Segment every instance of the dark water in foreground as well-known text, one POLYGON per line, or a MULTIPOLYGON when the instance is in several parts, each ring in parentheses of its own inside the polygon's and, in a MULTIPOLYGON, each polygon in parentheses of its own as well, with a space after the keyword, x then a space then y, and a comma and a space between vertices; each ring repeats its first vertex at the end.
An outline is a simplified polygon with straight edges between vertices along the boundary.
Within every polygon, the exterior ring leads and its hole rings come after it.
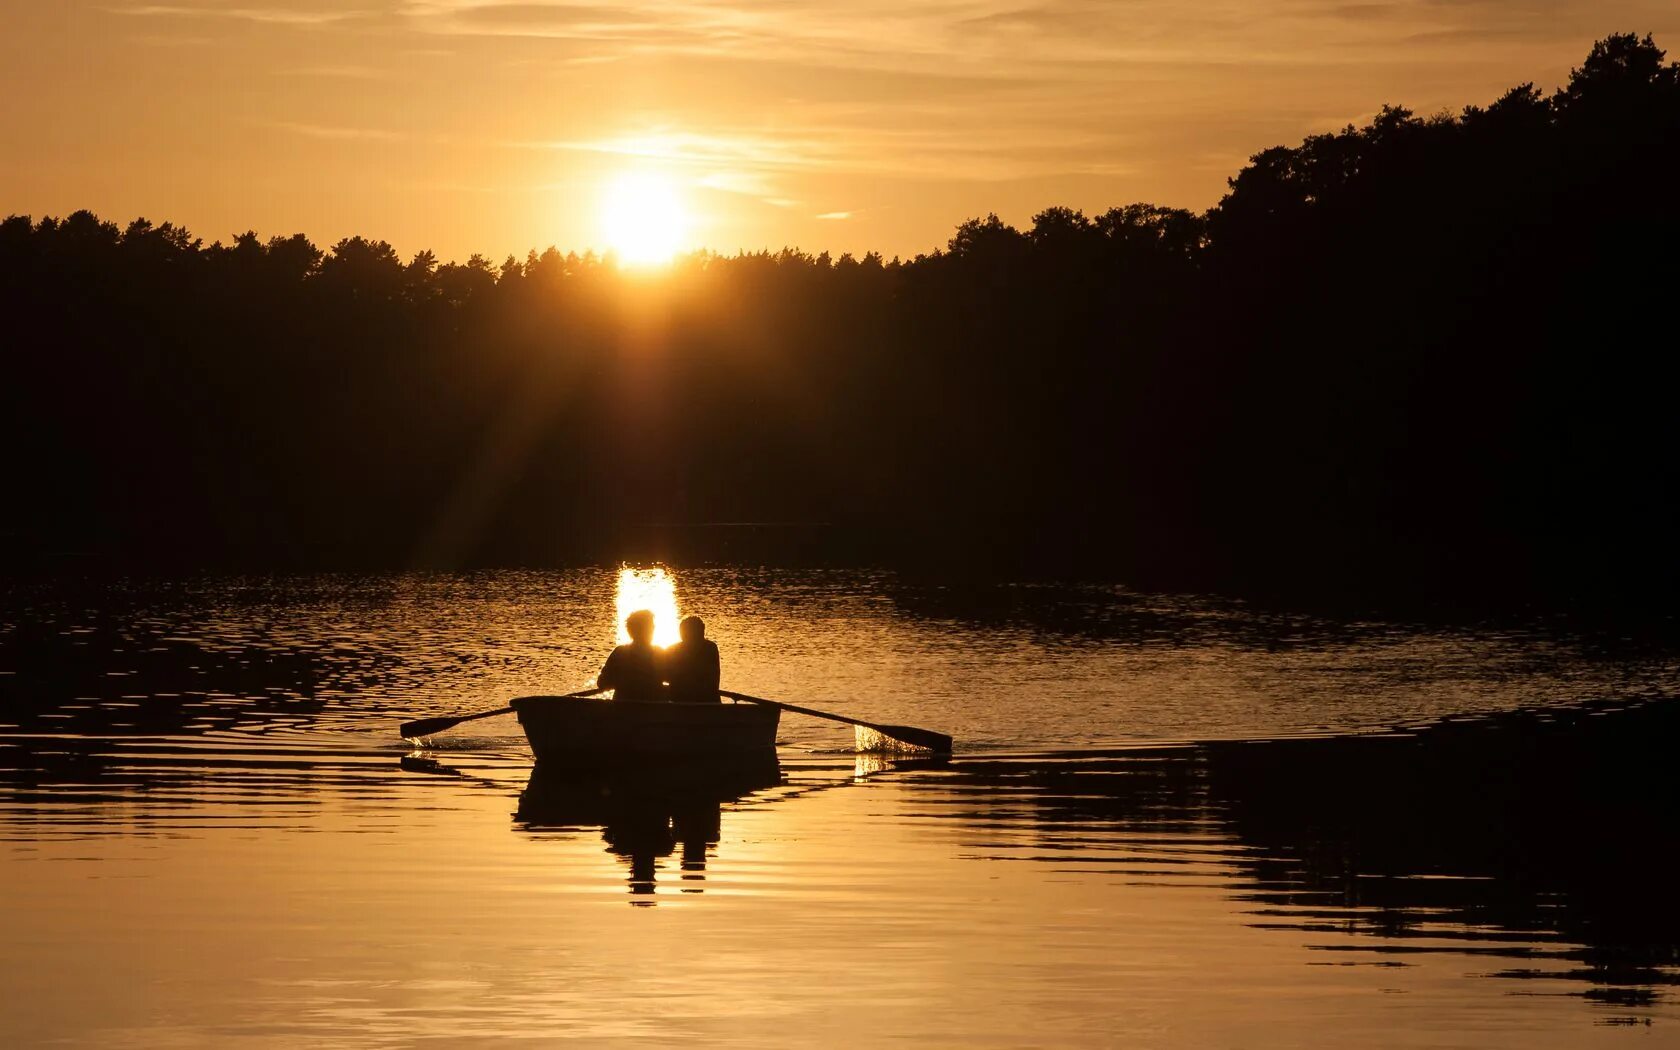
POLYGON ((390 732, 404 717, 498 706, 507 696, 580 687, 612 640, 613 573, 260 581, 9 590, 0 611, 0 981, 8 991, 0 1041, 138 1046, 477 1043, 578 1037, 594 1044, 834 1045, 1515 1046, 1680 1045, 1680 910, 1674 892, 1678 659, 1660 644, 1545 625, 1441 628, 1262 616, 1229 604, 1060 587, 939 592, 862 574, 763 575, 717 570, 679 575, 678 601, 708 618, 736 688, 956 733, 961 750, 946 764, 850 755, 847 733, 788 717, 778 764, 702 782, 535 776, 515 724, 482 721, 415 753, 390 732))

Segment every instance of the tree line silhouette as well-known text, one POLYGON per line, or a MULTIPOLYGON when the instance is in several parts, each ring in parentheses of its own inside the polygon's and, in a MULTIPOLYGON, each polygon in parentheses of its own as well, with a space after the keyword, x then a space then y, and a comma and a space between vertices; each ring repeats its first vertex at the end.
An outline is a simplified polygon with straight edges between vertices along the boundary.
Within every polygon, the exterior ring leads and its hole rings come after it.
POLYGON ((9 328, 0 416, 13 508, 0 528, 12 553, 94 552, 128 565, 291 567, 540 564, 616 556, 651 523, 827 522, 798 542, 904 564, 1112 574, 1144 585, 1310 593, 1655 595, 1677 581, 1668 501, 1676 476, 1674 297, 1680 275, 1680 70, 1647 35, 1605 38, 1551 96, 1525 83, 1486 106, 1427 116, 1388 106, 1367 124, 1258 152, 1207 213, 1133 203, 1094 217, 1052 206, 1020 230, 991 216, 962 223, 945 249, 906 260, 783 252, 686 256, 657 278, 619 269, 611 259, 550 250, 503 262, 402 259, 388 243, 353 236, 324 251, 301 236, 205 243, 177 225, 13 216, 0 225, 0 294, 9 328))

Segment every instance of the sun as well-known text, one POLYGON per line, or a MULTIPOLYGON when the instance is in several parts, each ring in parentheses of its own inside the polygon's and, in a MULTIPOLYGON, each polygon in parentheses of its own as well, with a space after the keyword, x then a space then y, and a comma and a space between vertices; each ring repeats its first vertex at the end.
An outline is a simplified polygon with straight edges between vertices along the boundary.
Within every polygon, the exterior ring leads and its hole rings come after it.
POLYGON ((607 247, 624 263, 646 266, 668 263, 684 245, 691 220, 677 187, 671 179, 654 173, 623 173, 607 185, 602 197, 600 223, 607 247))

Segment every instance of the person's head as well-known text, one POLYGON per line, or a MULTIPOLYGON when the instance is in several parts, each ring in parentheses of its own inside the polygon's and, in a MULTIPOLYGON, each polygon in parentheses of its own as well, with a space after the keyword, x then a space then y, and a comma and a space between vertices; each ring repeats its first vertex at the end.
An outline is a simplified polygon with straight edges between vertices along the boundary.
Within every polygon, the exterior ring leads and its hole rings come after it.
POLYGON ((679 627, 680 634, 683 641, 692 642, 702 640, 705 635, 705 626, 703 621, 699 616, 691 615, 681 619, 679 627))
POLYGON ((654 614, 648 610, 639 610, 632 613, 626 618, 625 627, 633 643, 644 644, 651 642, 655 627, 655 621, 654 614))

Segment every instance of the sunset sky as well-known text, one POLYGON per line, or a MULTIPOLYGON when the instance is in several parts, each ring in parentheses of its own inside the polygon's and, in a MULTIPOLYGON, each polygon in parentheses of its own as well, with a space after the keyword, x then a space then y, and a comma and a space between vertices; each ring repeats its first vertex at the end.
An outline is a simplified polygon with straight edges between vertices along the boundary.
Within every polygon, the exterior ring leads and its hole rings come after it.
POLYGON ((1045 205, 1068 204, 1093 212, 1134 200, 1205 209, 1251 152, 1365 119, 1386 101, 1428 111, 1486 102, 1516 82, 1556 87, 1599 36, 1634 29, 1680 50, 1680 6, 1669 0, 1246 0, 1137 0, 859 0, 846 4, 791 0, 672 0, 632 5, 424 0, 244 0, 232 3, 60 0, 7 4, 1 13, 0 213, 58 214, 89 207, 109 219, 173 220, 210 241, 253 227, 262 236, 302 232, 324 245, 350 233, 388 239, 405 255, 429 246, 446 259, 605 245, 604 204, 628 176, 670 186, 686 219, 682 246, 916 253, 943 245, 956 222, 991 210, 1018 224, 1045 205))

